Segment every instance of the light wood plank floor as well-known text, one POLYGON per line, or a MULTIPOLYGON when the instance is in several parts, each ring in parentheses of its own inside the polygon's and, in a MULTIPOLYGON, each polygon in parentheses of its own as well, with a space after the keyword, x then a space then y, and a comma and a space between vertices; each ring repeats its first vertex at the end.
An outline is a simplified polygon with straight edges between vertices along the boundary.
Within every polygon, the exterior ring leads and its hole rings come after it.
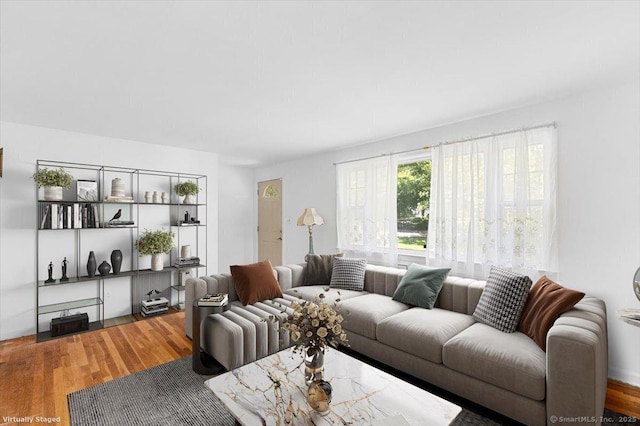
MULTIPOLYGON (((63 425, 70 424, 66 394, 124 376, 189 355, 191 351, 191 342, 184 334, 184 311, 96 331, 74 335, 36 344, 34 335, 0 342, 0 423, 3 417, 59 417, 63 425)), ((640 389, 610 380, 606 404, 607 408, 640 419, 640 389)))

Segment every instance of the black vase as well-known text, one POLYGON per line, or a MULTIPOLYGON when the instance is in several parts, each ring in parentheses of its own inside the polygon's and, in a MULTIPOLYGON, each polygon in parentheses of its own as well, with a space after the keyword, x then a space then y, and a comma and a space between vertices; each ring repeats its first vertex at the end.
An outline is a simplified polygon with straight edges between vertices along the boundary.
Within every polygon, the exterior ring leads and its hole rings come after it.
POLYGON ((88 277, 94 277, 96 272, 97 266, 95 255, 93 251, 90 251, 89 257, 87 263, 87 271, 88 277))
POLYGON ((101 276, 105 276, 108 275, 111 269, 111 267, 107 261, 103 261, 98 268, 98 270, 101 276))
POLYGON ((111 264, 113 268, 113 274, 119 274, 121 269, 122 259, 122 252, 118 249, 112 251, 111 256, 111 264))

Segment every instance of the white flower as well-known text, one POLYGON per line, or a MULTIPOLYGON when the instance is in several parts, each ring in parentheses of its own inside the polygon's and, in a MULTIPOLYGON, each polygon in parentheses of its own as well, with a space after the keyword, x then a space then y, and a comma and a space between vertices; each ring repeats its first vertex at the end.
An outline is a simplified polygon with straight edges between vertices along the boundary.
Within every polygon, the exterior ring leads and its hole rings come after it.
POLYGON ((320 311, 318 314, 319 319, 324 320, 327 318, 327 314, 323 311, 320 311))
POLYGON ((332 330, 334 334, 338 335, 342 332, 342 328, 340 324, 338 324, 334 326, 332 330))
POLYGON ((307 337, 309 338, 312 337, 313 333, 311 331, 307 331, 306 336, 307 337))
POLYGON ((340 334, 340 338, 342 341, 346 341, 347 337, 346 333, 342 333, 340 334))
POLYGON ((291 334, 291 339, 294 341, 298 341, 300 339, 301 335, 301 333, 297 331, 293 331, 291 334))
POLYGON ((312 310, 309 314, 309 315, 311 318, 315 318, 318 317, 318 313, 317 310, 312 310))
POLYGON ((317 335, 322 338, 326 337, 328 333, 328 330, 324 327, 319 327, 317 331, 317 335))
POLYGON ((317 319, 313 319, 311 323, 312 326, 314 327, 318 327, 319 325, 319 320, 317 319))
POLYGON ((336 318, 336 322, 341 323, 344 319, 342 315, 338 315, 336 318))

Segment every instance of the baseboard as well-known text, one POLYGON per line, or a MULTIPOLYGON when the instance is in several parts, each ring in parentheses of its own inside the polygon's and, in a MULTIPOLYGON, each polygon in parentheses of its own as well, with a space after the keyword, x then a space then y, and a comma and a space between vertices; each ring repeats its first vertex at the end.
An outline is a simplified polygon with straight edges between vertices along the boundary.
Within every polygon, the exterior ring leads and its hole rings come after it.
POLYGON ((638 388, 640 388, 640 373, 631 372, 631 371, 614 368, 609 368, 609 379, 614 380, 623 384, 638 388))

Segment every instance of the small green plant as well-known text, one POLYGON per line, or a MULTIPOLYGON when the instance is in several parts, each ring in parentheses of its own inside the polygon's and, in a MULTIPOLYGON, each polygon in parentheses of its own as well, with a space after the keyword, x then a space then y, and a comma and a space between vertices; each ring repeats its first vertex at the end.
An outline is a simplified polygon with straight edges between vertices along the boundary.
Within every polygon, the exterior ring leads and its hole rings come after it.
POLYGON ((192 195, 196 195, 201 189, 197 184, 192 181, 187 181, 180 183, 176 184, 174 188, 177 193, 181 196, 192 195))
POLYGON ((58 186, 65 189, 69 189, 73 181, 73 177, 62 168, 58 169, 51 170, 44 168, 37 171, 32 177, 36 183, 38 187, 58 186))
POLYGON ((141 237, 136 241, 135 246, 140 255, 151 255, 161 253, 169 254, 174 246, 173 241, 175 234, 170 231, 165 231, 161 230, 153 231, 146 229, 143 232, 141 237))

